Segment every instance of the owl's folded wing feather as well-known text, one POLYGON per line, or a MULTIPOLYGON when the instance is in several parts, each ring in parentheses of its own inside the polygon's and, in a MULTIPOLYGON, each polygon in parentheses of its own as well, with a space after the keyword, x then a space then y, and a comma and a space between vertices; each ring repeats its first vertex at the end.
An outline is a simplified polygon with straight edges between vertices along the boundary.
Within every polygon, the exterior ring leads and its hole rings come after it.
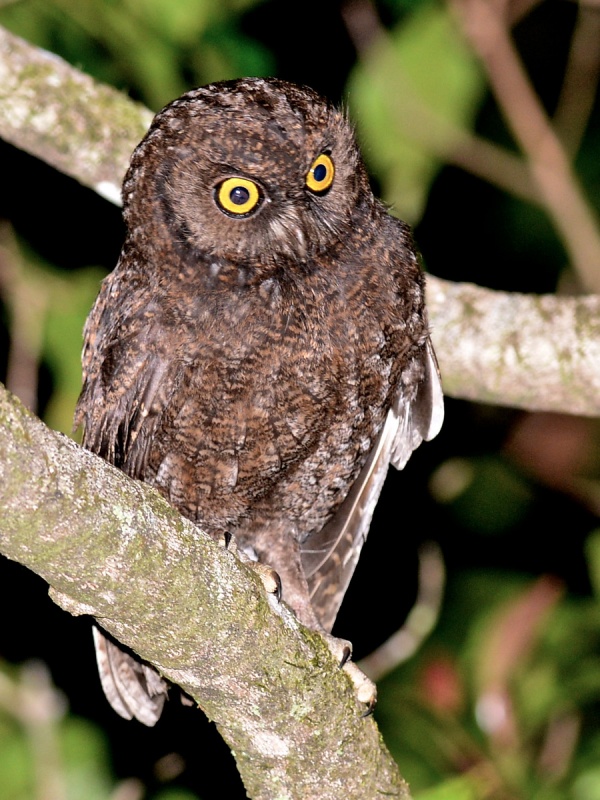
POLYGON ((167 695, 167 686, 165 682, 152 667, 139 661, 109 639, 94 626, 93 631, 98 669, 103 690, 113 709, 126 720, 135 717, 146 726, 154 726, 160 717, 167 695))
POLYGON ((414 399, 409 403, 399 394, 394 407, 398 419, 398 426, 393 443, 390 461, 398 470, 403 469, 412 453, 423 441, 430 441, 440 432, 444 416, 444 403, 440 375, 436 357, 430 339, 427 339, 424 362, 425 374, 414 399))
POLYGON ((101 369, 85 375, 84 386, 76 409, 75 424, 84 426, 83 441, 85 447, 122 469, 132 477, 143 480, 153 434, 169 402, 165 393, 170 392, 177 379, 178 366, 176 360, 167 358, 149 345, 143 354, 139 353, 139 359, 135 354, 111 369, 113 361, 108 347, 101 369))
POLYGON ((344 501, 333 518, 320 533, 309 538, 302 547, 302 564, 308 583, 311 601, 314 611, 325 630, 331 630, 368 533, 374 510, 381 492, 390 461, 398 470, 404 467, 414 449, 424 440, 430 440, 439 432, 443 419, 443 396, 437 363, 431 343, 428 339, 425 355, 425 376, 414 399, 408 400, 399 394, 388 416, 368 459, 344 501))
MULTIPOLYGON (((111 363, 110 352, 103 364, 103 369, 86 371, 84 387, 77 407, 75 423, 84 425, 84 446, 121 468, 133 477, 143 479, 149 456, 153 435, 168 401, 163 395, 167 387, 173 385, 178 368, 174 360, 168 361, 150 347, 141 359, 122 362, 109 374, 111 363)), ((167 693, 167 684, 154 669, 123 650, 94 627, 94 641, 101 684, 108 700, 115 711, 126 719, 136 718, 145 725, 153 726, 160 717, 167 693)))

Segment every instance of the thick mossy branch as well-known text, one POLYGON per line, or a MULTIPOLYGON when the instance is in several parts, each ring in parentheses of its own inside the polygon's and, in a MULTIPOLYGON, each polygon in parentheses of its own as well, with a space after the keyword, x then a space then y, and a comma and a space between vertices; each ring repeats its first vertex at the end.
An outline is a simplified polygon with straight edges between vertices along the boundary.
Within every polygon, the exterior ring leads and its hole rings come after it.
MULTIPOLYGON (((496 292, 466 284, 454 284, 430 276, 428 298, 431 325, 446 392, 451 396, 535 410, 564 412, 595 416, 600 415, 600 349, 598 343, 600 300, 596 297, 576 298, 524 295, 496 292)), ((116 202, 130 154, 148 127, 152 114, 112 88, 97 83, 57 57, 43 51, 0 28, 0 137, 39 157, 116 202)))
POLYGON ((408 799, 408 791, 371 718, 360 717, 363 710, 344 671, 339 669, 323 639, 301 627, 292 613, 267 595, 256 575, 177 513, 152 488, 132 480, 64 436, 48 429, 0 386, 0 552, 33 570, 49 582, 54 599, 72 613, 94 615, 101 625, 189 693, 216 724, 233 751, 249 795, 256 800, 286 798, 290 800, 394 797, 408 799))

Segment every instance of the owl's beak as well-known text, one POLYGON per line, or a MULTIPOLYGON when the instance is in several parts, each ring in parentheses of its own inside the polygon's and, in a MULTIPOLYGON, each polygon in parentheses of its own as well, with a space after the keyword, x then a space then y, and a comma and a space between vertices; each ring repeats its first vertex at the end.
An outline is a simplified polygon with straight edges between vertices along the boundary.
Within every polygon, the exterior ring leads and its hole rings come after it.
POLYGON ((307 239, 301 215, 299 215, 297 209, 290 204, 272 219, 270 223, 271 238, 273 243, 278 250, 294 256, 294 257, 304 259, 307 254, 307 239))

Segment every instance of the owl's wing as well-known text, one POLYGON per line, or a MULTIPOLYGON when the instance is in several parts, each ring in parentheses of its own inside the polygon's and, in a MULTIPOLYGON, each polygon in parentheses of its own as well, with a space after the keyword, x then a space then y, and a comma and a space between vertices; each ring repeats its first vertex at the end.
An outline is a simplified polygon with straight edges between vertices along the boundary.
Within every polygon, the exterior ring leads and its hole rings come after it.
MULTIPOLYGON (((164 394, 175 378, 176 363, 150 350, 137 362, 132 360, 120 364, 118 369, 108 375, 100 373, 87 376, 76 410, 75 424, 84 426, 83 442, 84 446, 125 471, 132 477, 143 479, 153 433, 168 402, 164 394)), ((113 359, 109 352, 103 364, 109 365, 113 359)))
POLYGON ((394 439, 390 461, 398 470, 403 469, 412 453, 423 441, 430 441, 439 433, 444 419, 444 403, 440 375, 436 356, 429 338, 426 344, 424 364, 425 374, 414 399, 409 403, 401 394, 395 399, 394 410, 398 418, 398 426, 394 439))
POLYGON ((147 726, 154 726, 160 717, 167 695, 167 684, 152 667, 139 661, 101 633, 97 626, 92 626, 98 669, 102 687, 106 696, 114 710, 126 720, 134 717, 147 726))
MULTIPOLYGON (((164 395, 167 386, 172 386, 179 368, 174 359, 168 360, 150 346, 142 357, 125 359, 113 355, 109 345, 101 368, 95 369, 92 362, 87 365, 84 387, 78 403, 75 419, 76 424, 84 424, 83 445, 121 468, 133 477, 143 479, 147 464, 153 435, 169 399, 164 395)), ((93 631, 99 675, 104 692, 113 709, 126 720, 135 717, 145 725, 152 726, 159 720, 167 694, 167 684, 154 669, 123 650, 94 626, 93 631)), ((120 348, 123 343, 115 342, 112 346, 120 348)))
POLYGON ((316 535, 309 538, 302 547, 302 562, 314 611, 326 631, 331 630, 366 539, 376 504, 380 495, 390 462, 399 470, 404 467, 413 450, 424 440, 430 440, 439 432, 444 416, 443 397, 438 367, 433 349, 428 339, 425 355, 425 376, 414 398, 408 399, 400 393, 389 412, 384 425, 364 467, 333 519, 316 535))

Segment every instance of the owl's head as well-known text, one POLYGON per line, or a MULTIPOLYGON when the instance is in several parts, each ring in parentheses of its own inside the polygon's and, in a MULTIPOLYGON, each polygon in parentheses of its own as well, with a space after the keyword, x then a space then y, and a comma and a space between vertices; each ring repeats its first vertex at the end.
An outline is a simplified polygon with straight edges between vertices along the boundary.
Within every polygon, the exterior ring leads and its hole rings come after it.
POLYGON ((290 258, 302 262, 342 241, 356 224, 356 214, 367 213, 374 201, 351 126, 342 113, 310 89, 274 79, 249 78, 213 84, 189 92, 165 107, 156 117, 147 135, 135 151, 124 185, 125 217, 131 236, 148 225, 167 234, 188 257, 219 257, 246 264, 275 264, 290 258))

